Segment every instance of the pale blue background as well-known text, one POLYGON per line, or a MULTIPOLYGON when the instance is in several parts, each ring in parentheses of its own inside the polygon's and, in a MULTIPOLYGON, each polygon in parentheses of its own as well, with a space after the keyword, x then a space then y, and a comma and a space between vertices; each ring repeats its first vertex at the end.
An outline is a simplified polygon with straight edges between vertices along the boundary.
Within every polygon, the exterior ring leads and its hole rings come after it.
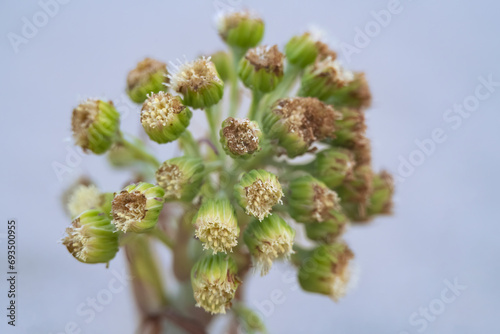
MULTIPOLYGON (((397 172, 400 154, 406 158, 417 148, 413 141, 429 138, 434 128, 443 128, 448 138, 397 188, 395 216, 378 220, 369 226, 352 228, 346 237, 355 253, 361 271, 357 288, 337 304, 323 297, 292 290, 294 284, 281 281, 286 265, 276 266, 268 277, 250 279, 247 294, 250 305, 269 299, 273 290, 280 289, 286 298, 266 320, 271 333, 416 333, 419 328, 408 323, 410 315, 440 296, 447 280, 457 279, 467 289, 430 324, 424 333, 498 333, 500 305, 500 245, 499 192, 500 88, 454 131, 443 119, 444 112, 474 92, 479 77, 491 74, 500 82, 500 6, 498 1, 402 0, 403 10, 348 64, 350 68, 366 71, 374 96, 373 108, 368 113, 369 133, 374 142, 374 166, 397 172)), ((114 295, 113 301, 88 324, 76 312, 77 306, 106 287, 113 275, 101 266, 88 266, 75 262, 57 241, 68 222, 60 207, 59 196, 77 174, 86 173, 99 176, 96 180, 103 189, 111 191, 121 187, 128 174, 109 171, 102 157, 87 156, 72 174, 59 182, 52 168, 53 161, 64 163, 70 130, 70 112, 81 97, 94 96, 122 99, 127 70, 147 54, 167 61, 214 51, 223 46, 213 27, 214 1, 69 1, 16 55, 6 37, 9 32, 20 33, 24 16, 30 18, 41 9, 36 1, 1 0, 0 5, 0 93, 2 109, 0 113, 1 170, 2 180, 0 233, 5 233, 6 218, 17 217, 20 226, 18 328, 6 330, 4 312, 0 313, 0 331, 22 333, 60 333, 67 322, 76 321, 85 333, 132 333, 136 325, 135 311, 128 291, 114 295)), ((352 43, 356 26, 362 27, 371 20, 370 11, 386 9, 388 1, 285 1, 245 0, 243 4, 259 11, 266 20, 267 29, 264 42, 283 44, 289 37, 304 30, 311 22, 322 27, 332 41, 352 43)), ((133 133, 141 133, 137 115, 122 102, 121 111, 128 111, 123 127, 133 133)), ((154 144, 153 149, 165 159, 175 150, 173 144, 160 148, 154 144)), ((5 306, 5 286, 2 273, 0 279, 0 310, 5 306)), ((123 269, 123 253, 119 255, 110 268, 117 270, 123 269)), ((3 273, 5 238, 0 239, 0 267, 3 273)))

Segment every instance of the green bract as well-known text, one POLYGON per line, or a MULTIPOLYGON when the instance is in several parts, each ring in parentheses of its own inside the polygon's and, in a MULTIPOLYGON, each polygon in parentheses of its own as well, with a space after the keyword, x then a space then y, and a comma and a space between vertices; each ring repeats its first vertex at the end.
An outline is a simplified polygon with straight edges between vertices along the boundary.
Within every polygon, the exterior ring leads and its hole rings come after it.
POLYGON ((111 102, 106 102, 98 100, 87 100, 73 110, 72 119, 72 126, 73 136, 77 145, 81 147, 85 151, 89 150, 96 154, 102 154, 108 150, 118 137, 119 123, 119 114, 116 110, 111 102))
POLYGON ((107 214, 99 210, 87 210, 74 219, 70 227, 66 229, 67 236, 61 241, 72 255, 81 262, 88 263, 106 263, 113 259, 118 251, 118 235, 107 214))

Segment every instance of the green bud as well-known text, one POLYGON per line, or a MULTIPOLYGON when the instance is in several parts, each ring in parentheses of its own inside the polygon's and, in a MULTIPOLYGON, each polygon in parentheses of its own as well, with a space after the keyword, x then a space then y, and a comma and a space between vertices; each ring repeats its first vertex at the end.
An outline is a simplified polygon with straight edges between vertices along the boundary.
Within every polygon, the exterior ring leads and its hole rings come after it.
POLYGON ((285 47, 285 51, 288 62, 301 68, 304 68, 314 62, 318 55, 317 39, 316 41, 311 34, 307 32, 302 35, 292 37, 286 45, 285 47))
POLYGON ((370 202, 367 210, 369 215, 386 214, 392 214, 392 205, 393 207, 392 199, 394 191, 394 183, 392 175, 385 171, 383 171, 378 174, 374 175, 373 182, 373 189, 370 198, 370 202))
POLYGON ((165 192, 164 199, 167 201, 173 201, 177 200, 185 202, 191 202, 195 196, 199 193, 203 179, 204 166, 201 159, 188 157, 177 157, 164 162, 156 172, 156 179, 159 186, 163 188, 165 192))
POLYGON ((242 174, 240 181, 234 188, 234 195, 239 205, 244 209, 247 214, 255 217, 261 221, 270 214, 273 207, 278 204, 282 204, 281 198, 284 196, 281 185, 275 175, 264 170, 252 170, 252 171, 242 174))
POLYGON ((144 129, 150 139, 160 144, 175 141, 185 130, 189 125, 192 113, 189 109, 183 105, 180 97, 163 92, 150 95, 143 105, 141 115, 141 122, 144 129))
POLYGON ((288 205, 290 214, 297 222, 308 223, 322 223, 332 218, 335 211, 340 211, 340 201, 336 192, 330 189, 322 182, 309 175, 304 175, 293 180, 290 184, 290 196, 288 205))
POLYGON ((218 29, 220 37, 230 46, 239 48, 245 50, 256 46, 262 39, 265 27, 262 19, 254 14, 247 11, 242 11, 240 12, 230 12, 221 16, 218 21, 218 29))
POLYGON ((273 263, 276 259, 283 258, 287 259, 293 252, 292 248, 295 235, 295 230, 290 227, 282 218, 275 214, 269 216, 262 221, 254 220, 248 225, 243 235, 244 241, 248 248, 252 257, 253 262, 256 267, 260 268, 261 276, 266 275, 271 268, 273 263))
POLYGON ((352 179, 346 180, 343 185, 337 188, 336 189, 341 200, 343 210, 350 219, 355 222, 361 222, 368 221, 370 218, 367 212, 367 208, 370 202, 370 196, 373 190, 373 172, 370 165, 356 165, 352 179))
POLYGON ((357 108, 350 108, 344 107, 337 110, 342 114, 342 118, 336 121, 336 126, 335 137, 329 142, 334 146, 338 146, 353 149, 357 142, 362 140, 366 131, 365 117, 364 113, 361 109, 357 108))
POLYGON ((234 210, 228 199, 207 199, 201 206, 196 216, 194 217, 193 222, 195 229, 195 235, 203 244, 203 249, 211 249, 214 254, 221 252, 232 252, 232 248, 238 244, 237 239, 240 232, 234 210))
POLYGON ((127 79, 127 93, 131 99, 133 101, 137 103, 143 103, 152 92, 154 94, 168 89, 164 84, 168 84, 167 69, 165 63, 150 58, 146 58, 138 63, 136 68, 129 72, 127 79))
POLYGON ((355 163, 353 155, 350 151, 343 149, 331 148, 318 153, 314 162, 314 173, 315 177, 324 183, 330 188, 334 188, 342 184, 344 180, 350 178, 352 175, 353 168, 355 163))
POLYGON ((67 236, 62 241, 63 245, 67 247, 68 250, 78 261, 86 263, 106 263, 113 259, 117 252, 119 247, 118 240, 118 234, 115 229, 108 216, 104 212, 97 210, 87 210, 74 219, 71 226, 66 229, 67 236))
POLYGON ((120 192, 115 194, 112 204, 112 211, 113 219, 112 223, 120 230, 124 232, 131 232, 140 233, 145 232, 153 228, 156 224, 164 204, 163 196, 165 191, 160 187, 145 182, 141 182, 136 184, 132 184, 126 187, 120 192))
POLYGON ((220 141, 225 152, 233 158, 238 158, 247 159, 253 156, 255 152, 260 151, 260 142, 262 134, 258 125, 256 122, 245 119, 228 117, 222 124, 220 132, 220 141))
POLYGON ((197 307, 201 307, 206 311, 212 314, 216 314, 220 313, 225 314, 227 309, 231 307, 236 290, 241 283, 237 276, 237 267, 235 262, 230 256, 223 254, 207 255, 198 260, 194 265, 191 271, 191 282, 197 307))
POLYGON ((310 150, 312 144, 316 141, 322 140, 333 136, 336 127, 335 123, 340 116, 332 107, 314 98, 298 97, 300 98, 293 98, 281 99, 275 102, 270 111, 265 114, 263 120, 263 129, 267 136, 273 139, 277 139, 279 143, 286 151, 288 156, 292 158, 303 154, 310 150))
POLYGON ((346 228, 348 221, 347 217, 342 213, 333 211, 331 214, 332 217, 328 220, 320 223, 316 223, 306 224, 306 234, 309 239, 316 241, 330 244, 335 242, 344 232, 346 228))
POLYGON ((302 262, 299 268, 298 276, 299 282, 303 290, 310 292, 323 294, 329 296, 336 301, 345 295, 349 288, 349 283, 351 276, 351 271, 349 267, 349 262, 355 256, 346 244, 339 243, 329 244, 320 245, 309 253, 302 262))
POLYGON ((227 52, 222 51, 218 51, 210 56, 210 60, 213 62, 220 77, 223 81, 227 81, 230 77, 232 70, 233 72, 232 64, 232 60, 230 56, 227 52))
POLYGON ((306 96, 315 97, 323 101, 327 100, 334 95, 335 92, 351 83, 354 79, 354 74, 350 71, 346 70, 341 66, 339 61, 335 60, 330 56, 317 62, 305 69, 301 82, 301 86, 298 95, 301 96, 306 96))
POLYGON ((183 95, 183 101, 184 105, 192 107, 196 109, 206 108, 218 103, 222 98, 224 89, 224 85, 222 80, 217 72, 215 65, 211 62, 209 58, 202 57, 194 61, 185 63, 177 67, 175 73, 169 76, 170 80, 170 86, 174 91, 183 95))
POLYGON ((267 46, 259 46, 252 49, 248 50, 244 58, 241 59, 238 69, 238 75, 246 87, 266 93, 273 91, 283 78, 283 63, 284 55, 279 51, 277 46, 275 45, 271 47, 267 46))
POLYGON ((336 90, 328 97, 326 101, 336 107, 346 107, 366 109, 371 106, 371 92, 367 81, 364 73, 357 72, 353 74, 353 78, 345 85, 336 90))
POLYGON ((99 100, 87 100, 74 109, 72 115, 72 130, 76 145, 80 146, 85 152, 89 150, 96 154, 102 154, 107 151, 116 140, 119 129, 119 114, 116 110, 111 102, 107 103, 99 100))

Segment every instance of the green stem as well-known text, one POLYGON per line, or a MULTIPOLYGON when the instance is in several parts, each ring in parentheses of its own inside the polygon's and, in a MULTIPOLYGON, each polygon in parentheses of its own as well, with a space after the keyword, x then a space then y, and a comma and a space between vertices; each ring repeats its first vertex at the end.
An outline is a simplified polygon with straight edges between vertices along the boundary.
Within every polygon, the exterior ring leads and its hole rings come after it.
POLYGON ((245 50, 242 50, 238 48, 232 48, 233 68, 231 72, 230 82, 231 86, 230 94, 230 98, 229 117, 236 117, 238 110, 239 103, 240 97, 238 77, 238 67, 240 60, 243 56, 245 54, 245 50))
POLYGON ((120 131, 117 141, 121 144, 131 152, 140 160, 144 161, 150 164, 156 169, 160 166, 160 162, 158 161, 156 157, 145 151, 143 147, 141 147, 135 143, 129 141, 125 139, 122 133, 120 131))
POLYGON ((252 97, 252 101, 249 112, 247 117, 251 120, 258 121, 256 122, 260 123, 260 119, 258 111, 260 102, 263 96, 263 93, 258 90, 254 89, 252 97))
POLYGON ((174 248, 175 244, 173 240, 169 238, 166 234, 157 227, 156 227, 150 231, 149 234, 165 245, 167 248, 172 249, 174 248))
POLYGON ((189 156, 200 157, 201 155, 199 149, 199 145, 197 144, 190 131, 186 129, 181 135, 179 138, 179 143, 181 148, 184 152, 185 154, 189 156))
POLYGON ((215 115, 215 110, 211 107, 207 107, 209 108, 205 108, 205 112, 206 116, 209 126, 210 134, 210 138, 212 142, 215 146, 219 152, 219 156, 221 153, 221 149, 219 141, 218 134, 219 126, 217 126, 217 115, 215 115))

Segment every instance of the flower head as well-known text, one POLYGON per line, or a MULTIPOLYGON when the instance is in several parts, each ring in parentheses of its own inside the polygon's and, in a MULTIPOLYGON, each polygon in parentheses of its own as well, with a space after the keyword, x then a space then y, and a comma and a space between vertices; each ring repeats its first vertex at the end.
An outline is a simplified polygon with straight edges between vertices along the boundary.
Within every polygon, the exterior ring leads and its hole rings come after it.
POLYGON ((319 42, 313 34, 307 32, 299 36, 295 36, 291 38, 285 46, 285 50, 288 62, 301 68, 304 68, 314 62, 318 56, 319 48, 318 49, 319 42))
POLYGON ((364 222, 370 220, 371 217, 368 215, 367 208, 370 202, 370 197, 373 191, 373 182, 374 174, 370 165, 366 164, 362 165, 355 165, 353 176, 350 180, 345 180, 343 184, 336 189, 342 201, 342 207, 344 211, 351 220, 355 222, 364 222))
POLYGON ((203 249, 211 249, 214 254, 221 252, 232 252, 232 248, 238 244, 237 240, 240 231, 237 222, 236 216, 233 208, 228 199, 209 199, 202 204, 196 216, 194 217, 193 222, 195 229, 195 235, 203 244, 203 249))
POLYGON ((256 122, 247 119, 243 119, 228 117, 222 124, 220 132, 220 141, 225 152, 233 158, 249 158, 256 152, 260 150, 260 139, 262 135, 259 127, 256 122))
POLYGON ((166 64, 157 60, 149 58, 146 58, 139 62, 136 68, 130 71, 127 77, 127 93, 132 100, 137 103, 144 103, 149 93, 157 93, 166 90, 166 86, 164 84, 168 83, 167 71, 166 64))
POLYGON ((335 211, 331 211, 329 219, 325 221, 320 223, 316 222, 314 223, 306 224, 305 228, 307 237, 311 240, 324 243, 331 244, 333 243, 345 232, 348 221, 348 219, 345 214, 335 211))
POLYGON ((143 104, 141 115, 141 122, 144 129, 152 141, 160 143, 165 143, 174 141, 182 134, 189 125, 192 113, 187 107, 183 105, 180 97, 163 92, 155 94, 151 94, 143 104))
POLYGON ((67 247, 68 251, 78 260, 85 263, 107 263, 113 258, 118 251, 118 235, 108 216, 105 213, 98 210, 87 210, 74 219, 70 227, 66 229, 67 236, 62 240, 62 244, 67 247))
POLYGON ((295 231, 278 215, 274 214, 269 216, 262 221, 254 220, 248 225, 244 233, 244 240, 249 250, 255 265, 260 268, 262 277, 268 273, 274 261, 279 258, 288 258, 293 252, 292 248, 295 235, 295 231))
POLYGON ((246 214, 254 216, 261 221, 270 214, 273 207, 278 204, 282 204, 281 198, 284 196, 281 185, 275 175, 264 170, 253 170, 242 175, 239 183, 235 185, 234 190, 235 197, 241 207, 245 210, 246 214))
POLYGON ((273 91, 283 78, 284 59, 284 55, 279 51, 277 45, 273 46, 259 46, 252 49, 248 50, 244 58, 240 60, 238 71, 239 76, 244 84, 249 88, 257 90, 266 93, 273 91))
POLYGON ((298 276, 301 287, 306 291, 329 295, 335 302, 346 294, 350 287, 349 283, 351 278, 351 270, 349 264, 354 255, 350 249, 344 243, 337 243, 333 244, 327 244, 321 245, 312 250, 300 266, 298 276))
POLYGON ((254 13, 249 11, 230 11, 219 16, 218 22, 217 22, 219 34, 224 41, 230 46, 240 48, 245 50, 249 48, 254 47, 261 41, 264 33, 264 23, 262 19, 254 13))
POLYGON ((102 154, 108 150, 115 141, 119 127, 119 115, 111 102, 107 103, 99 100, 89 100, 82 103, 73 110, 72 117, 72 130, 76 145, 80 146, 85 151, 89 150, 96 154, 102 154))
POLYGON ((112 211, 113 219, 112 223, 120 230, 124 232, 132 232, 139 233, 147 231, 153 228, 156 224, 164 203, 163 199, 164 191, 161 187, 143 182, 129 185, 120 192, 115 194, 112 204, 112 211))
POLYGON ((192 200, 199 191, 203 180, 203 174, 204 166, 201 159, 186 157, 179 157, 171 159, 165 161, 156 172, 156 179, 159 186, 162 187, 165 192, 164 198, 166 201, 173 200, 179 200, 188 202, 192 200))
POLYGON ((215 65, 210 60, 210 58, 203 57, 194 61, 185 63, 178 66, 172 65, 176 70, 171 74, 169 74, 170 81, 169 85, 174 91, 183 95, 183 103, 196 109, 209 107, 219 102, 222 98, 224 85, 222 80, 217 72, 215 65))
POLYGON ((374 175, 373 180, 373 188, 372 192, 370 196, 369 204, 367 209, 368 215, 383 214, 391 214, 393 205, 392 199, 394 192, 394 181, 392 175, 385 171, 379 173, 374 175))
POLYGON ((342 184, 344 180, 352 177, 353 170, 355 163, 353 154, 349 150, 335 148, 331 148, 321 152, 316 155, 316 159, 314 162, 314 173, 315 177, 326 184, 330 188, 334 188, 342 184))
POLYGON ((336 121, 342 116, 330 106, 322 102, 315 98, 303 97, 293 98, 281 99, 275 102, 270 111, 264 116, 263 123, 263 127, 266 134, 272 138, 278 139, 280 145, 285 148, 289 157, 293 157, 304 154, 309 150, 312 143, 329 137, 333 137, 336 126, 336 121))
POLYGON ((333 212, 340 211, 340 200, 336 192, 330 189, 322 182, 309 175, 304 175, 293 180, 290 184, 290 191, 289 206, 290 214, 297 222, 308 223, 321 223, 332 218, 333 212))
POLYGON ((227 308, 230 308, 237 288, 241 282, 236 275, 237 273, 237 267, 235 262, 230 256, 221 254, 209 255, 203 257, 195 263, 191 271, 191 282, 196 302, 196 306, 201 307, 206 311, 212 314, 216 314, 220 313, 225 314, 227 308))

